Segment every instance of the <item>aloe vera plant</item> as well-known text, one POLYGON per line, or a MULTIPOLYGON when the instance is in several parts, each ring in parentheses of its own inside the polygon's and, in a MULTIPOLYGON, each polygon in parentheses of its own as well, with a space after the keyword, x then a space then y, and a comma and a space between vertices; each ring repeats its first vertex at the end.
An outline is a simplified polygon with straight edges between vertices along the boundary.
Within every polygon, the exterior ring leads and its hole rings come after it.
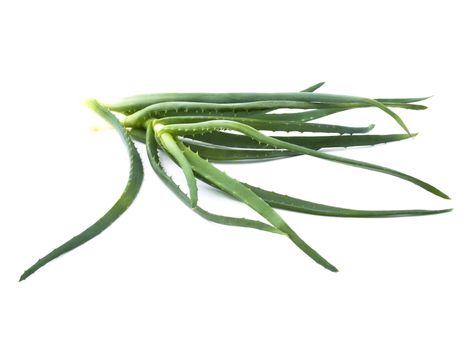
POLYGON ((427 98, 376 99, 315 93, 324 83, 319 83, 298 93, 178 93, 143 95, 126 98, 112 104, 102 104, 92 99, 85 103, 115 128, 126 146, 130 160, 130 171, 127 185, 121 196, 111 209, 95 223, 39 260, 22 274, 19 280, 23 280, 55 258, 83 244, 99 234, 115 221, 132 203, 138 192, 143 180, 143 166, 133 140, 145 143, 148 157, 152 168, 165 185, 186 205, 192 208, 194 212, 208 220, 221 224, 258 229, 286 236, 293 243, 318 264, 331 271, 338 271, 335 267, 312 248, 289 226, 275 208, 317 215, 341 217, 388 217, 429 215, 447 212, 452 209, 428 210, 419 209, 407 210, 363 210, 343 208, 316 203, 273 192, 238 181, 215 167, 212 162, 276 159, 301 155, 306 155, 386 174, 405 180, 441 198, 450 199, 445 193, 433 186, 410 175, 382 166, 326 153, 323 148, 360 146, 392 142, 414 137, 400 117, 391 108, 422 110, 427 107, 415 103, 427 98), (319 123, 314 120, 350 109, 376 107, 390 116, 404 129, 404 134, 375 135, 367 134, 375 126, 352 127, 319 123), (211 213, 198 205, 198 180, 205 182, 250 207, 263 217, 266 222, 211 213), (168 154, 182 170, 190 193, 183 192, 164 169, 159 156, 160 151, 168 154), (296 131, 308 134, 297 136, 276 136, 262 131, 296 131), (300 110, 292 113, 276 113, 283 108, 300 110), (335 135, 321 136, 307 135, 314 132, 330 133, 335 135), (122 113, 125 117, 121 121, 112 112, 122 113))

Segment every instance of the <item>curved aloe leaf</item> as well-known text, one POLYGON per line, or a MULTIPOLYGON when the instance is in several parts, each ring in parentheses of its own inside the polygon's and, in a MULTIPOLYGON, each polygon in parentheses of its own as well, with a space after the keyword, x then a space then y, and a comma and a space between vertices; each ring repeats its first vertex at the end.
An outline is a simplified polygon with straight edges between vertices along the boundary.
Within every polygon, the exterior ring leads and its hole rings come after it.
MULTIPOLYGON (((417 209, 375 210, 368 210, 352 209, 326 205, 301 199, 271 191, 266 190, 256 186, 251 185, 245 182, 240 182, 245 186, 252 190, 253 192, 274 208, 303 213, 322 216, 338 217, 369 218, 384 218, 397 217, 420 216, 440 214, 452 211, 452 208, 436 210, 417 209)), ((200 180, 215 188, 219 188, 216 184, 204 177, 199 173, 194 173, 200 180)))
POLYGON ((264 135, 253 128, 247 125, 232 121, 210 121, 206 122, 187 124, 181 124, 174 126, 170 125, 164 126, 164 129, 177 135, 187 135, 199 133, 204 133, 208 131, 229 130, 237 131, 255 139, 259 142, 265 143, 277 148, 286 149, 290 151, 308 155, 369 170, 388 174, 408 181, 442 198, 449 199, 447 195, 435 187, 425 182, 407 174, 385 167, 365 162, 359 161, 309 149, 304 147, 286 142, 264 135))
MULTIPOLYGON (((161 133, 157 136, 162 146, 175 160, 181 168, 185 176, 190 193, 191 205, 192 207, 196 207, 198 199, 197 190, 196 180, 189 162, 188 161, 181 150, 179 149, 177 144, 173 137, 168 133, 161 133)), ((148 126, 148 129, 151 129, 151 126, 148 126)))
POLYGON ((292 211, 324 216, 345 217, 359 217, 374 218, 391 217, 414 216, 418 216, 438 214, 448 212, 452 210, 451 208, 447 209, 435 210, 413 209, 409 210, 359 210, 325 205, 296 198, 270 191, 244 183, 244 185, 251 189, 273 207, 292 211))
POLYGON ((52 260, 67 252, 72 250, 85 243, 98 235, 109 226, 122 214, 126 211, 136 197, 142 184, 143 176, 143 169, 140 157, 132 141, 127 132, 121 125, 118 119, 104 107, 99 104, 96 100, 89 100, 85 104, 97 113, 117 130, 121 137, 127 149, 130 160, 130 171, 127 184, 121 196, 108 212, 103 215, 100 219, 81 233, 60 246, 39 260, 22 274, 20 281, 25 279, 52 260))
MULTIPOLYGON (((259 113, 260 113, 264 114, 275 110, 277 109, 273 108, 271 109, 257 110, 245 112, 238 112, 229 114, 225 114, 223 115, 242 116, 247 116, 259 113)), ((317 90, 325 84, 325 82, 320 82, 318 83, 313 85, 303 90, 300 91, 302 92, 313 92, 317 90)))
POLYGON ((292 241, 295 244, 311 258, 319 264, 330 271, 337 272, 337 269, 303 241, 287 224, 274 209, 252 191, 241 183, 220 171, 211 164, 197 155, 187 147, 180 143, 180 148, 184 151, 187 158, 196 172, 202 174, 203 177, 216 184, 219 188, 228 193, 249 206, 268 221, 275 227, 287 235, 292 241))

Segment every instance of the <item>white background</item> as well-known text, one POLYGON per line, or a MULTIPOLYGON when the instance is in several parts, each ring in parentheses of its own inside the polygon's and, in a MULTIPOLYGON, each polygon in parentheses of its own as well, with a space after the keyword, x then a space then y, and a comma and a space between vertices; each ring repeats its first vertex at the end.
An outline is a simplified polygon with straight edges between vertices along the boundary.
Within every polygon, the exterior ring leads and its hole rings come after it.
MULTIPOLYGON (((2 133, 0 280, 0 348, 5 349, 393 349, 467 349, 467 334, 465 206, 465 161, 466 93, 465 14, 460 1, 288 1, 282 2, 163 1, 99 2, 30 1, 4 2, 0 5, 0 74, 2 133), (284 237, 247 229, 225 227, 204 221, 185 207, 163 185, 145 162, 145 182, 134 205, 107 231, 89 243, 51 263, 24 282, 17 283, 20 273, 37 259, 96 220, 118 198, 126 181, 128 163, 125 151, 114 131, 90 132, 91 127, 103 125, 99 118, 80 104, 86 97, 109 99, 140 93, 174 91, 296 91, 325 79, 324 92, 372 97, 406 97, 436 95, 426 103, 431 107, 424 112, 399 111, 411 130, 421 132, 415 139, 381 146, 333 152, 391 167, 420 177, 452 195, 453 201, 439 199, 410 184, 391 177, 304 157, 256 164, 218 166, 234 176, 268 188, 328 204, 360 208, 456 208, 452 213, 429 217, 386 219, 339 219, 280 212, 302 237, 341 270, 336 275, 320 268, 284 237)), ((325 121, 351 125, 378 124, 373 133, 396 133, 401 131, 389 117, 375 109, 340 114, 325 121)), ((201 204, 220 213, 256 216, 235 203, 202 187, 201 204)))

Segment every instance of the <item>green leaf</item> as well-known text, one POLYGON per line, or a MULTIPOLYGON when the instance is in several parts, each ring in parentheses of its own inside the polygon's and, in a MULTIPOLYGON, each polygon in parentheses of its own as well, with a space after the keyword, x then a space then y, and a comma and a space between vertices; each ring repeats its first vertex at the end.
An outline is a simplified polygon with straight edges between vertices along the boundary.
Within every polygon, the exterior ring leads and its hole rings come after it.
POLYGON ((171 125, 163 126, 166 131, 179 135, 187 135, 199 133, 205 133, 209 131, 230 130, 240 132, 258 141, 280 149, 286 149, 293 152, 304 154, 365 169, 380 172, 400 178, 410 182, 442 198, 449 199, 447 195, 435 187, 425 182, 407 174, 385 167, 365 162, 355 160, 317 151, 304 147, 276 139, 265 135, 259 132, 255 129, 247 125, 232 121, 210 121, 206 122, 187 124, 171 125))
POLYGON ((252 191, 242 184, 216 168, 211 164, 197 155, 187 147, 180 143, 179 147, 185 152, 185 155, 190 162, 195 172, 200 174, 205 178, 214 183, 223 191, 233 196, 249 206, 268 221, 275 227, 286 234, 297 246, 316 262, 330 271, 337 272, 337 269, 303 241, 287 224, 274 209, 252 191))
MULTIPOLYGON (((177 101, 156 103, 146 107, 128 116, 124 119, 124 125, 128 127, 136 127, 143 126, 147 120, 165 116, 167 119, 171 117, 172 112, 177 113, 181 111, 191 116, 208 117, 208 116, 219 117, 223 116, 222 112, 230 112, 234 114, 238 112, 246 112, 254 110, 260 110, 281 108, 300 109, 320 108, 320 104, 316 104, 300 101, 280 101, 268 101, 259 101, 232 103, 217 103, 195 102, 177 101)), ((248 118, 246 115, 244 118, 248 118)))
POLYGON ((323 216, 346 217, 358 217, 373 218, 392 217, 415 216, 430 215, 443 213, 451 211, 453 209, 429 210, 420 209, 404 210, 361 210, 338 207, 321 204, 296 198, 266 190, 244 183, 243 184, 251 189, 273 207, 298 212, 323 216))
POLYGON ((313 120, 317 119, 343 111, 348 110, 348 108, 325 108, 321 109, 316 109, 307 111, 291 113, 279 113, 257 114, 253 114, 249 116, 252 118, 273 121, 281 121, 300 122, 304 122, 313 120))
MULTIPOLYGON (((356 218, 382 218, 401 217, 420 216, 440 214, 452 211, 452 208, 435 210, 417 209, 376 210, 368 210, 352 209, 327 205, 309 201, 267 190, 249 184, 245 182, 240 182, 250 189, 257 195, 274 208, 320 216, 356 218)), ((217 185, 197 172, 195 175, 202 181, 215 188, 220 189, 217 185)))
MULTIPOLYGON (((157 133, 156 136, 162 146, 175 160, 181 168, 185 176, 190 193, 191 205, 192 207, 196 207, 198 199, 197 190, 196 180, 195 178, 189 162, 188 161, 181 150, 179 149, 178 145, 174 139, 169 133, 162 132, 158 135, 157 133)), ((148 126, 148 130, 153 127, 148 126)))
POLYGON ((370 131, 374 128, 374 124, 364 127, 354 127, 326 124, 287 121, 265 120, 267 119, 260 120, 245 118, 217 117, 210 117, 187 116, 183 117, 172 117, 162 118, 157 121, 162 124, 167 125, 189 123, 198 123, 208 121, 222 121, 229 120, 239 122, 259 130, 276 131, 287 131, 310 132, 333 133, 345 134, 366 133, 370 131))
MULTIPOLYGON (((327 94, 312 92, 292 92, 290 93, 166 93, 150 94, 127 97, 113 103, 107 103, 106 105, 109 109, 127 114, 137 111, 154 104, 166 102, 190 102, 213 103, 240 103, 262 101, 275 101, 279 100, 286 101, 299 101, 311 103, 348 103, 355 102, 359 103, 364 102, 365 98, 352 96, 327 94)), ((426 98, 417 98, 415 99, 377 99, 381 102, 393 102, 398 103, 417 102, 426 98)))
MULTIPOLYGON (((250 113, 249 117, 256 119, 264 119, 272 121, 278 120, 279 121, 302 121, 302 122, 314 120, 330 115, 340 112, 358 108, 368 108, 372 106, 357 104, 359 105, 354 104, 352 105, 348 104, 347 107, 323 108, 300 112, 290 113, 250 113)), ((421 105, 404 104, 396 103, 389 103, 384 105, 387 107, 392 107, 408 109, 413 110, 423 110, 428 107, 421 105)), ((238 115, 239 118, 243 115, 238 115)))
POLYGON ((380 98, 376 99, 376 100, 385 104, 388 103, 410 103, 419 102, 430 98, 433 96, 426 96, 428 97, 412 98, 380 98))
MULTIPOLYGON (((416 136, 417 134, 408 135, 406 134, 390 134, 386 135, 352 135, 330 136, 276 136, 273 138, 283 141, 316 150, 324 148, 363 146, 374 145, 378 144, 403 140, 416 136)), ((259 143, 255 140, 247 136, 215 131, 215 132, 198 135, 188 136, 194 140, 216 145, 227 147, 244 148, 251 148, 272 149, 273 147, 263 143, 259 143)))
POLYGON ((119 216, 125 212, 135 199, 142 183, 143 177, 143 169, 140 157, 132 141, 127 132, 121 125, 117 118, 95 100, 89 100, 85 104, 97 113, 117 130, 128 151, 130 162, 130 171, 127 184, 121 196, 108 212, 103 215, 100 219, 81 233, 60 246, 39 260, 24 272, 20 279, 20 281, 25 279, 42 267, 54 259, 65 253, 70 251, 85 243, 98 235, 113 223, 119 216))
POLYGON ((320 82, 318 83, 313 85, 301 91, 302 92, 313 92, 315 91, 321 87, 326 83, 324 82, 320 82))

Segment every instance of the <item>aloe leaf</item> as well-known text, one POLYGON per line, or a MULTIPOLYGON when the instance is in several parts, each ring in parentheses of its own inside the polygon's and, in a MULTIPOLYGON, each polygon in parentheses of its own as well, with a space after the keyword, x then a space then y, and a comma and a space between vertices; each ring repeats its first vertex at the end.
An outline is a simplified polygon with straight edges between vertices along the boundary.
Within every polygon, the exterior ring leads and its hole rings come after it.
MULTIPOLYGON (((214 103, 243 103, 248 102, 280 100, 285 101, 299 101, 311 103, 349 103, 354 102, 359 103, 367 101, 367 99, 360 97, 343 95, 327 94, 312 92, 291 92, 287 93, 166 93, 150 94, 127 97, 113 103, 107 103, 106 106, 110 109, 118 112, 127 113, 132 113, 154 104, 165 102, 191 102, 214 103)), ((394 102, 398 103, 417 102, 426 98, 417 98, 415 99, 377 99, 381 102, 394 102)))
POLYGON ((430 98, 433 96, 426 96, 428 97, 412 98, 382 98, 374 99, 385 104, 388 103, 413 103, 422 101, 430 98))
MULTIPOLYGON (((259 112, 262 113, 266 113, 275 110, 275 108, 271 109, 256 110, 250 111, 245 111, 227 112, 223 111, 220 115, 227 116, 248 116, 259 112)), ((315 91, 325 84, 324 82, 320 82, 320 83, 315 84, 301 91, 304 92, 313 92, 315 91)), ((175 111, 171 111, 170 115, 173 116, 180 116, 187 115, 187 112, 183 110, 180 110, 176 112, 175 111)))
MULTIPOLYGON (((166 172, 161 163, 158 154, 154 131, 152 128, 148 128, 145 138, 146 147, 149 160, 152 167, 155 172, 162 181, 183 203, 189 207, 191 207, 191 200, 178 186, 166 172)), ((193 211, 202 217, 210 221, 224 225, 244 227, 256 229, 274 233, 282 234, 284 233, 272 226, 256 220, 218 215, 210 212, 198 206, 197 206, 191 210, 193 211)))
POLYGON ((138 111, 151 105, 166 102, 177 102, 184 101, 188 102, 217 103, 225 104, 232 103, 242 103, 272 101, 307 102, 308 103, 328 103, 332 104, 351 103, 361 103, 379 108, 390 116, 408 133, 408 129, 400 117, 381 102, 372 99, 353 96, 326 94, 311 92, 300 92, 296 93, 172 93, 152 94, 129 97, 112 104, 107 104, 107 107, 116 111, 125 113, 138 111))
MULTIPOLYGON (((128 127, 142 127, 150 119, 156 118, 187 117, 217 117, 218 120, 223 117, 248 119, 252 118, 271 119, 289 121, 293 121, 294 114, 265 114, 267 112, 282 108, 293 109, 314 109, 313 113, 302 112, 297 116, 297 120, 303 120, 307 117, 308 120, 348 109, 372 107, 368 102, 350 103, 312 103, 300 101, 272 100, 270 101, 259 101, 240 103, 212 103, 179 101, 175 102, 163 102, 148 106, 130 115, 126 116, 123 123, 128 127), (322 112, 317 112, 322 109, 326 110, 322 112)), ((415 109, 427 108, 425 106, 402 104, 387 104, 415 109)))
POLYGON ((429 210, 421 209, 399 210, 361 210, 338 207, 321 204, 296 198, 270 191, 244 183, 243 184, 251 189, 273 207, 292 211, 324 216, 345 217, 359 217, 372 218, 393 217, 430 215, 443 213, 451 211, 453 209, 429 210))
POLYGON ((276 101, 272 100, 268 101, 259 101, 232 103, 216 103, 194 102, 177 101, 173 102, 163 102, 154 104, 144 108, 128 116, 124 119, 124 125, 129 127, 138 126, 143 126, 148 119, 164 116, 170 117, 172 112, 178 113, 180 111, 194 116, 198 114, 201 116, 217 115, 222 116, 222 112, 231 112, 233 113, 245 111, 282 108, 297 109, 305 109, 320 108, 320 104, 297 101, 290 101, 282 100, 276 101))
POLYGON ((347 110, 347 108, 325 108, 321 109, 316 109, 307 111, 291 113, 278 113, 258 114, 254 114, 250 115, 250 118, 265 120, 276 121, 287 121, 302 122, 309 121, 317 119, 340 112, 347 110))
POLYGON ((244 118, 218 117, 197 116, 186 116, 182 117, 172 117, 162 118, 157 121, 160 123, 166 125, 189 123, 198 123, 207 121, 226 120, 231 120, 245 124, 259 130, 276 131, 287 131, 310 132, 335 133, 343 134, 366 133, 370 131, 374 128, 374 124, 364 127, 353 127, 337 125, 316 123, 297 122, 291 121, 260 120, 244 118))
POLYGON ((386 107, 397 108, 412 110, 426 110, 428 107, 424 105, 417 104, 413 104, 402 102, 395 102, 397 101, 391 102, 390 100, 384 103, 379 99, 377 99, 374 101, 380 102, 384 104, 386 107))
POLYGON ((236 180, 224 173, 220 171, 207 161, 203 159, 193 152, 187 147, 180 143, 179 147, 184 151, 187 158, 195 171, 216 184, 217 187, 233 196, 244 203, 249 206, 268 221, 275 227, 286 234, 297 246, 316 262, 330 271, 337 272, 337 269, 303 241, 287 224, 274 209, 252 191, 236 180))
POLYGON ((315 123, 298 122, 290 121, 272 121, 266 120, 262 121, 254 120, 248 120, 245 122, 239 121, 239 122, 250 126, 258 130, 273 131, 284 131, 288 132, 292 131, 303 132, 337 133, 340 134, 349 134, 368 133, 376 126, 373 124, 363 127, 353 127, 338 125, 315 123))
MULTIPOLYGON (((385 103, 400 103, 407 104, 405 103, 419 102, 428 99, 433 96, 427 96, 429 97, 411 98, 376 98, 377 101, 385 103)), ((321 82, 301 91, 302 92, 313 92, 315 91, 323 85, 325 84, 325 82, 321 82)))
POLYGON ((36 271, 54 259, 65 253, 70 251, 85 243, 98 235, 113 223, 119 216, 125 212, 135 199, 142 183, 143 177, 143 167, 138 153, 130 137, 127 132, 121 125, 118 119, 104 107, 95 100, 87 100, 86 105, 97 113, 117 130, 128 151, 130 162, 130 171, 127 184, 122 194, 115 204, 96 222, 81 233, 60 246, 39 260, 22 274, 20 281, 24 280, 36 271))
MULTIPOLYGON (((452 208, 435 210, 417 209, 376 210, 368 210, 352 209, 327 205, 309 201, 267 190, 249 184, 245 182, 240 182, 250 189, 257 195, 274 208, 303 213, 322 216, 356 218, 382 218, 401 217, 420 216, 440 214, 452 211, 452 208)), ((215 183, 205 178, 200 173, 194 174, 202 181, 215 188, 219 188, 215 183)))
MULTIPOLYGON (((104 104, 111 110, 128 115, 136 112, 153 104, 165 102, 197 102, 220 103, 236 103, 266 100, 283 100, 317 102, 327 102, 331 101, 337 103, 353 101, 362 98, 342 95, 318 94, 314 91, 325 83, 319 83, 297 93, 168 93, 150 94, 126 97, 115 102, 104 104), (312 100, 309 99, 312 95, 312 100)), ((384 103, 409 103, 423 101, 430 97, 422 97, 420 98, 378 98, 374 100, 384 103)))
MULTIPOLYGON (((297 122, 302 121, 302 122, 314 120, 340 112, 349 110, 357 108, 367 108, 372 106, 359 105, 359 106, 348 107, 330 108, 323 108, 300 112, 290 113, 252 113, 248 116, 251 118, 258 119, 264 119, 272 121, 278 120, 279 121, 295 121, 297 122)), ((408 109, 415 110, 423 110, 428 107, 421 105, 402 104, 394 103, 389 104, 384 104, 388 107, 392 107, 408 109)), ((237 115, 240 117, 242 115, 237 115)))
MULTIPOLYGON (((364 102, 340 103, 311 103, 300 101, 273 100, 271 101, 259 101, 240 103, 212 103, 179 101, 175 102, 163 102, 148 106, 128 116, 124 120, 124 125, 128 127, 143 127, 148 119, 165 117, 166 118, 187 116, 196 117, 216 117, 219 119, 222 117, 228 118, 261 119, 291 121, 295 119, 298 121, 316 119, 323 116, 346 110, 358 108, 365 108, 377 106, 392 107, 397 107, 411 109, 425 109, 427 106, 398 103, 389 103, 383 104, 375 100, 365 100, 364 102), (308 110, 313 109, 313 111, 299 113, 298 115, 290 113, 272 114, 270 112, 280 108, 293 109, 303 109, 308 110), (323 112, 318 112, 323 109, 323 112)), ((387 109, 381 108, 394 117, 395 113, 389 112, 387 109)))
MULTIPOLYGON (((297 153, 284 150, 275 149, 265 144, 261 144, 246 136, 222 133, 220 140, 228 139, 233 136, 233 143, 226 142, 228 146, 234 147, 255 148, 271 148, 267 149, 236 149, 228 147, 219 147, 215 144, 199 144, 194 142, 198 141, 184 138, 183 142, 189 145, 192 150, 198 152, 200 156, 211 161, 216 162, 242 160, 268 160, 272 159, 296 156, 297 153)), ((347 136, 322 136, 302 137, 298 136, 286 137, 277 137, 278 139, 287 140, 291 140, 290 142, 301 145, 308 148, 319 149, 321 144, 327 147, 346 147, 351 146, 374 145, 378 143, 388 142, 401 140, 411 137, 406 134, 397 134, 395 135, 369 135, 347 136), (345 140, 338 140, 341 138, 345 140)), ((145 143, 146 141, 145 131, 141 129, 131 129, 130 134, 134 140, 145 143)), ((217 138, 209 138, 198 140, 201 141, 216 141, 217 138)), ((210 136, 221 133, 215 132, 211 134, 198 135, 201 136, 210 136)))
POLYGON ((259 142, 265 143, 277 148, 286 149, 290 151, 308 155, 332 161, 391 175, 408 181, 426 190, 431 193, 446 199, 450 199, 447 195, 435 187, 425 182, 407 174, 385 167, 365 162, 355 160, 317 151, 270 137, 263 134, 251 127, 247 125, 232 121, 210 121, 190 124, 168 125, 163 127, 168 131, 175 134, 182 135, 201 133, 206 133, 207 131, 232 130, 240 132, 250 137, 255 139, 259 142))
MULTIPOLYGON (((191 205, 192 207, 196 207, 198 199, 196 181, 190 164, 178 146, 171 134, 165 133, 161 133, 158 135, 156 134, 162 146, 175 160, 181 168, 185 176, 190 193, 191 205)), ((152 128, 148 125, 148 129, 152 128)))
POLYGON ((378 108, 385 112, 393 118, 403 129, 404 130, 410 135, 410 132, 408 128, 398 114, 393 111, 390 109, 384 104, 378 101, 370 99, 365 99, 369 104, 378 108))
MULTIPOLYGON (((324 148, 350 147, 357 146, 368 146, 399 141, 417 136, 417 133, 411 135, 403 134, 371 135, 352 135, 330 136, 275 136, 276 139, 291 143, 316 150, 324 148)), ((220 146, 230 151, 230 148, 267 149, 277 149, 267 144, 261 143, 247 136, 215 131, 213 132, 196 135, 189 135, 183 140, 192 143, 190 140, 204 142, 210 147, 220 146)), ((131 129, 130 134, 134 140, 145 143, 145 131, 142 129, 131 129)))
MULTIPOLYGON (((212 161, 254 160, 271 159, 283 157, 288 157, 297 155, 297 153, 284 150, 278 150, 266 144, 260 143, 249 137, 243 135, 231 134, 219 132, 206 133, 208 134, 192 136, 192 138, 184 138, 182 142, 190 144, 191 148, 199 153, 202 157, 212 161), (197 140, 206 144, 196 144, 197 140), (236 148, 252 148, 250 149, 234 149, 236 148)), ((396 134, 391 135, 367 135, 345 136, 306 136, 274 137, 277 139, 317 150, 323 148, 362 146, 366 146, 403 140, 418 135, 396 134)), ((145 131, 141 129, 131 129, 130 134, 135 140, 145 143, 145 131)))
MULTIPOLYGON (((324 148, 362 146, 366 146, 398 141, 414 137, 418 134, 406 135, 408 134, 389 134, 387 135, 352 135, 330 136, 276 136, 273 138, 283 141, 316 150, 324 148)), ((247 136, 216 131, 199 135, 189 135, 188 137, 194 140, 216 145, 227 147, 244 148, 256 149, 254 148, 268 149, 275 148, 267 144, 261 143, 247 136)))
MULTIPOLYGON (((271 121, 295 121, 300 122, 311 121, 341 112, 359 108, 369 108, 373 106, 363 104, 348 104, 344 106, 343 104, 335 105, 339 107, 333 107, 333 105, 327 104, 320 104, 320 108, 317 109, 307 110, 300 112, 276 113, 277 109, 271 110, 263 110, 248 112, 222 113, 218 115, 229 117, 234 117, 239 118, 246 117, 254 119, 265 119, 271 121)), ((415 104, 397 103, 385 103, 385 107, 399 108, 411 110, 426 110, 428 106, 415 104)), ((189 115, 188 113, 184 113, 183 115, 189 115)), ((176 114, 181 116, 182 114, 176 114)))

